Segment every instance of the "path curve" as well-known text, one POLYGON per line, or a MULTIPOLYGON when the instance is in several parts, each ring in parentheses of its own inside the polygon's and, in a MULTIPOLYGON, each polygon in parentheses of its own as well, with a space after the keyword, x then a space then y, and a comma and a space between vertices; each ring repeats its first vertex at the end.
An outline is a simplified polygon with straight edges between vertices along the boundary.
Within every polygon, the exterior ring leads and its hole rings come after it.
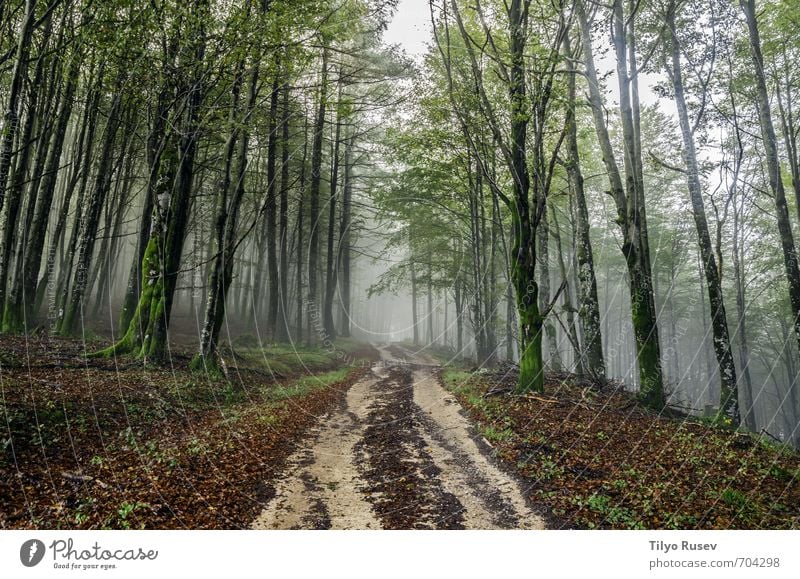
POLYGON ((383 359, 371 368, 371 372, 347 390, 346 404, 322 417, 306 438, 301 448, 291 455, 275 487, 275 494, 251 526, 255 529, 380 529, 384 528, 461 529, 542 529, 545 522, 528 505, 517 482, 496 466, 494 460, 481 451, 473 431, 455 398, 438 383, 436 361, 422 353, 393 345, 379 347, 383 359))

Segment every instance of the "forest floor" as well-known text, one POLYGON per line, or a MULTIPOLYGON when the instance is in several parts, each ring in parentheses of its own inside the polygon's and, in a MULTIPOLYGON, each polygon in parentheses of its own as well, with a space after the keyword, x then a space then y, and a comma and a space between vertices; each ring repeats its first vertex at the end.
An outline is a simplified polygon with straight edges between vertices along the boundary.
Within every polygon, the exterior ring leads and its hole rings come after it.
POLYGON ((274 493, 273 481, 317 417, 340 405, 351 385, 359 380, 379 356, 371 346, 338 340, 333 348, 317 349, 279 345, 261 347, 252 340, 240 340, 233 352, 225 351, 227 378, 211 378, 188 371, 189 349, 173 348, 169 365, 146 365, 131 358, 86 360, 84 353, 102 349, 107 343, 64 339, 1 337, 0 342, 0 529, 21 528, 247 528, 274 493))
POLYGON ((323 417, 298 449, 287 461, 288 468, 277 483, 275 496, 251 525, 257 529, 542 529, 546 524, 526 501, 517 480, 500 469, 488 454, 489 446, 478 438, 461 411, 458 403, 441 385, 437 377, 439 367, 433 359, 396 345, 381 349, 382 361, 351 387, 340 407, 323 417))
POLYGON ((132 358, 88 359, 83 355, 107 344, 66 339, 1 337, 0 342, 0 529, 21 528, 491 529, 500 528, 563 528, 800 529, 800 453, 755 435, 720 429, 694 419, 660 416, 642 409, 631 395, 612 383, 600 388, 569 375, 548 376, 544 395, 514 396, 515 367, 471 372, 450 365, 402 344, 376 348, 344 340, 327 349, 261 344, 245 337, 237 341, 233 351, 224 351, 226 378, 213 378, 189 372, 189 350, 173 348, 169 365, 146 365, 132 358))
POLYGON ((800 453, 790 447, 754 434, 722 429, 695 418, 658 415, 643 409, 618 383, 599 388, 568 374, 547 377, 544 395, 512 395, 517 370, 512 366, 493 371, 468 372, 447 366, 441 373, 442 384, 457 398, 480 433, 492 445, 494 454, 513 472, 523 479, 527 498, 546 509, 559 527, 630 529, 800 529, 800 453))

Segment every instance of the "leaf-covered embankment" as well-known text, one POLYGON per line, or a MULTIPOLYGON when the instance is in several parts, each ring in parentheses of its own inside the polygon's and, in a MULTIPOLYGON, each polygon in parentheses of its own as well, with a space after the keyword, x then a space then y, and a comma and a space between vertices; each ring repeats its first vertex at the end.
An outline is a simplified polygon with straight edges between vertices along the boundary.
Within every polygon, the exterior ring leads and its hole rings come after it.
POLYGON ((499 458, 526 483, 526 492, 532 502, 546 507, 567 526, 584 528, 723 529, 800 529, 800 453, 752 435, 719 429, 694 419, 667 418, 642 409, 629 394, 609 386, 598 391, 574 378, 559 380, 548 379, 544 395, 515 396, 506 392, 515 379, 513 371, 473 374, 446 368, 442 373, 443 384, 455 394, 483 437, 491 444, 499 458))
POLYGON ((270 482, 316 417, 339 405, 351 383, 359 378, 377 355, 373 348, 345 340, 326 350, 268 347, 258 357, 253 348, 227 358, 227 379, 212 379, 188 371, 189 354, 177 352, 170 366, 146 366, 132 359, 90 360, 83 358, 84 344, 76 340, 56 339, 25 340, 5 337, 0 347, 0 423, 0 528, 245 528, 273 493, 270 482))

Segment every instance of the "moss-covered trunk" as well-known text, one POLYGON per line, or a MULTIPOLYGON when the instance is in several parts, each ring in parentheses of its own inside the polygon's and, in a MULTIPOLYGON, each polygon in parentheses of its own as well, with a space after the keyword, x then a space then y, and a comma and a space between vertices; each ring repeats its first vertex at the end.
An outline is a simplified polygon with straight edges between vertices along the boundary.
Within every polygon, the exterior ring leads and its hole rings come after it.
POLYGON ((190 45, 185 52, 184 66, 191 71, 190 81, 178 91, 185 94, 186 104, 181 117, 172 120, 181 129, 170 135, 159 161, 159 176, 155 193, 156 203, 153 216, 153 227, 142 261, 142 292, 127 331, 120 341, 96 355, 108 355, 124 352, 135 352, 137 356, 150 360, 160 360, 166 355, 167 335, 190 210, 191 195, 200 127, 200 108, 203 98, 203 79, 205 75, 205 63, 206 35, 204 25, 208 8, 207 2, 199 2, 191 6, 193 28, 189 31, 190 45))
POLYGON ((529 391, 544 392, 544 367, 542 347, 543 323, 537 301, 538 289, 533 277, 523 274, 515 274, 515 284, 517 292, 517 310, 519 315, 520 325, 519 341, 520 347, 519 375, 516 389, 517 393, 524 393, 529 391))

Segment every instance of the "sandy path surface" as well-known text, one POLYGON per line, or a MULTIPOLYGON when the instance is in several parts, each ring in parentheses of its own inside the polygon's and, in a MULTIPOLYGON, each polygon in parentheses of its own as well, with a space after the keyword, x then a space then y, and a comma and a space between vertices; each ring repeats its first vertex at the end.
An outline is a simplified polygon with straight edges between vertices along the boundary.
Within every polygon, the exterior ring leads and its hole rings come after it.
POLYGON ((516 481, 503 472, 481 449, 456 400, 437 382, 435 360, 421 353, 412 352, 395 345, 380 349, 384 360, 374 366, 370 374, 349 389, 345 406, 322 417, 301 448, 290 457, 275 489, 275 496, 252 524, 253 529, 365 529, 398 528, 459 529, 545 528, 543 520, 529 508, 516 481))

